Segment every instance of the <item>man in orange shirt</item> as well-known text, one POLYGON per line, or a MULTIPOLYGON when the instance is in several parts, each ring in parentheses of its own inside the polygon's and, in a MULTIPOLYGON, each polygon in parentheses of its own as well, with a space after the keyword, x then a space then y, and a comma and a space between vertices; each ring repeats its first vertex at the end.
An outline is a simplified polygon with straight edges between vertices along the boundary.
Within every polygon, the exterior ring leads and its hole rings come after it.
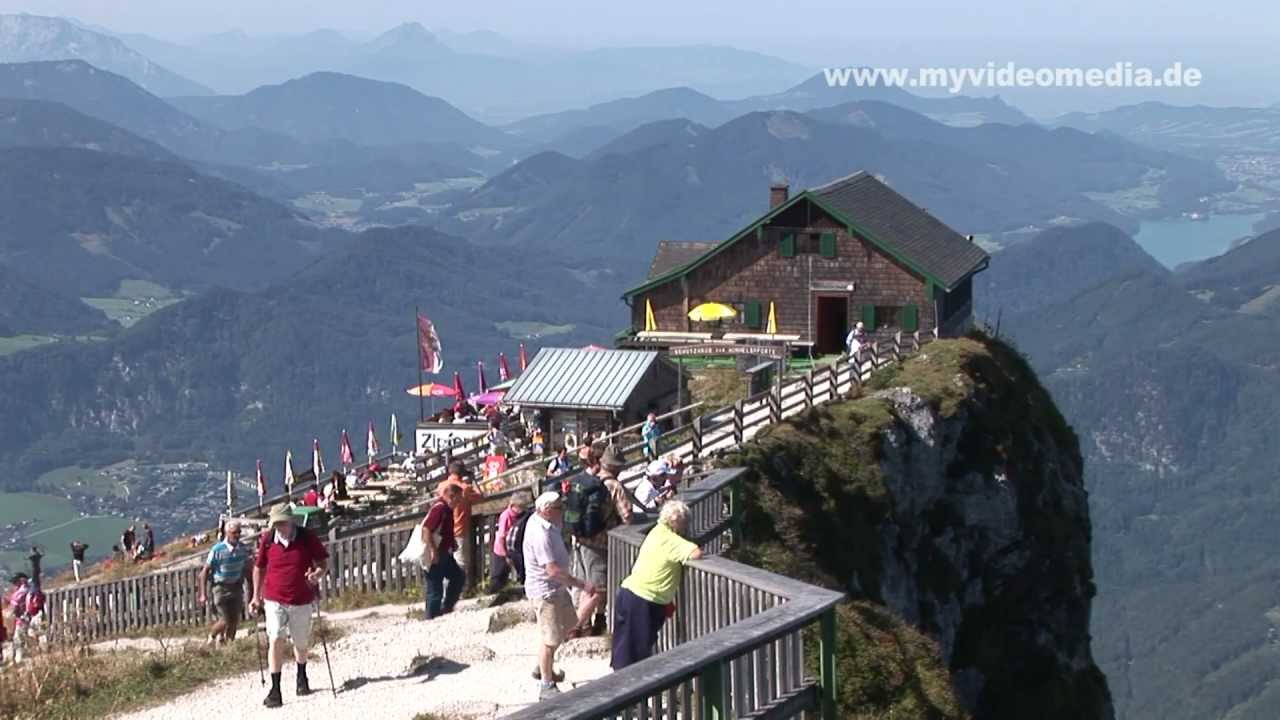
POLYGON ((473 545, 470 530, 472 522, 472 505, 485 497, 474 485, 457 470, 451 470, 450 474, 437 486, 437 492, 442 496, 447 487, 458 487, 458 500, 452 504, 454 535, 457 546, 454 555, 459 567, 465 570, 469 567, 467 562, 473 550, 473 545))

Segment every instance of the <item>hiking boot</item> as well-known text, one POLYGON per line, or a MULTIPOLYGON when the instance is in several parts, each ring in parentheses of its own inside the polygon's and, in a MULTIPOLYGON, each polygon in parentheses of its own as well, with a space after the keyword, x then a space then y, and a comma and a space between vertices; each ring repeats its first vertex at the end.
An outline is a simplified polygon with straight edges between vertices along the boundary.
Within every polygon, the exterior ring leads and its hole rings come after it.
MULTIPOLYGON (((553 678, 556 683, 564 681, 565 675, 563 670, 557 670, 553 672, 553 678)), ((542 679, 540 669, 539 667, 535 667, 532 673, 532 678, 539 681, 542 679)))
POLYGON ((562 693, 555 684, 547 686, 541 686, 539 693, 539 701, 556 697, 562 693))
POLYGON ((296 695, 300 697, 309 695, 313 692, 309 685, 309 681, 306 675, 300 675, 297 677, 296 688, 296 695))
POLYGON ((278 708, 283 705, 281 692, 278 687, 273 687, 269 692, 263 703, 266 708, 278 708))

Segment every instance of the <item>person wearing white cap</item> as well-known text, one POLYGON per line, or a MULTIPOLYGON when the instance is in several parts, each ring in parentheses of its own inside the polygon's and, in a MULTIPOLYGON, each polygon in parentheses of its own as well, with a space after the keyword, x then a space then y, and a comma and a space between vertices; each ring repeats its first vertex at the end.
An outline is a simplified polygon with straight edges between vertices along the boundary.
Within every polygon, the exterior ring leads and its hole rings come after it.
POLYGON ((646 469, 646 474, 637 484, 635 488, 635 497, 644 511, 649 512, 654 511, 672 495, 667 482, 669 477, 678 473, 666 459, 658 459, 649 463, 646 469))
POLYGON ((539 663, 537 675, 541 681, 539 699, 559 694, 556 682, 563 679, 563 673, 557 675, 554 669, 555 652, 576 626, 578 619, 568 588, 578 587, 591 596, 601 591, 592 583, 572 576, 569 571, 570 557, 562 535, 564 505, 559 493, 548 490, 535 499, 535 515, 529 519, 522 547, 525 569, 525 589, 536 616, 539 629, 539 663))
POLYGON ((847 354, 851 357, 857 354, 866 343, 866 334, 863 323, 860 320, 849 333, 846 339, 847 354))

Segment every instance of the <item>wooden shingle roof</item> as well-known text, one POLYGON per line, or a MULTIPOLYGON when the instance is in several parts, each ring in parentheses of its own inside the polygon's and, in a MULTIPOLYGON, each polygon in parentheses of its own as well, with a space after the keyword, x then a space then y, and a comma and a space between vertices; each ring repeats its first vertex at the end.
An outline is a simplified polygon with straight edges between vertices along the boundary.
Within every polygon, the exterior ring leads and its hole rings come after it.
POLYGON ((659 242, 648 273, 647 278, 651 280, 692 262, 716 246, 716 242, 685 242, 664 240, 659 242))
POLYGON ((855 229, 886 246, 887 250, 915 266, 947 289, 953 287, 983 264, 989 257, 981 248, 867 172, 859 172, 847 177, 808 191, 820 204, 839 215, 855 229))
MULTIPOLYGON (((662 262, 663 248, 661 242, 645 282, 627 291, 623 296, 628 298, 678 278, 699 267, 741 239, 753 235, 758 229, 789 208, 801 202, 810 202, 827 212, 847 228, 944 290, 951 290, 967 277, 985 268, 990 257, 981 248, 870 174, 859 172, 824 185, 798 193, 725 241, 717 244, 689 243, 710 246, 700 255, 679 265, 662 262)), ((684 249, 672 248, 666 252, 669 258, 681 258, 684 249)))

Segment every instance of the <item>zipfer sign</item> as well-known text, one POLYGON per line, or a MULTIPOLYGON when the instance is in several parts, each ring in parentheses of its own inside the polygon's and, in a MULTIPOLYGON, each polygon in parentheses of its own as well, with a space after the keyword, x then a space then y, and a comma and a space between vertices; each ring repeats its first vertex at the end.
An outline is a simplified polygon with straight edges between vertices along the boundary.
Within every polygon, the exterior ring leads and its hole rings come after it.
POLYGON ((674 346, 668 349, 669 356, 674 357, 713 356, 758 356, 776 359, 783 359, 786 355, 786 350, 784 346, 770 345, 726 343, 711 343, 674 346))

